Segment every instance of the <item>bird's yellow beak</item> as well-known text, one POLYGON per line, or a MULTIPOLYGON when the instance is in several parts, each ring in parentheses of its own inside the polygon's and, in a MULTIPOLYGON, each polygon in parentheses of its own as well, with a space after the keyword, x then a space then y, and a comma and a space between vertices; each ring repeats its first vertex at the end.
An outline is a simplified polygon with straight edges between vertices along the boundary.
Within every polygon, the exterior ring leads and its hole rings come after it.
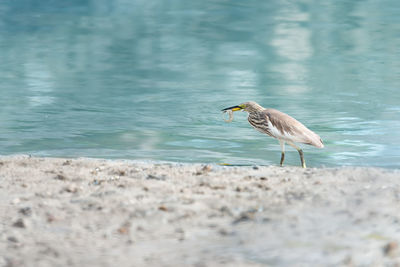
POLYGON ((244 108, 240 105, 236 106, 234 106, 223 109, 221 110, 224 111, 229 111, 227 110, 237 111, 241 110, 244 108))

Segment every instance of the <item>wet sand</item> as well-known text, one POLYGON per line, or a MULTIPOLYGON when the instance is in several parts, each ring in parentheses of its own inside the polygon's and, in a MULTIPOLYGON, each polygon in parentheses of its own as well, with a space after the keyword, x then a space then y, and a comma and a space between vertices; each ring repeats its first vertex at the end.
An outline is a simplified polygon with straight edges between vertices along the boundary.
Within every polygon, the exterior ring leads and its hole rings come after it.
POLYGON ((0 157, 0 266, 225 266, 400 266, 400 171, 371 168, 342 168, 302 169, 298 167, 224 167, 213 165, 171 164, 166 163, 158 164, 118 160, 33 158, 25 156, 0 157))

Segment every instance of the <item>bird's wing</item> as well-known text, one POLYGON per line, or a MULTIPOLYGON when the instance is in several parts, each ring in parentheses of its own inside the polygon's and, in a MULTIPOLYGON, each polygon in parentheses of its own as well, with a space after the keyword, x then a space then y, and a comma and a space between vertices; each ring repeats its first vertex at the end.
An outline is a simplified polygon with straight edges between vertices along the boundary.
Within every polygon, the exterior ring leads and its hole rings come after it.
POLYGON ((303 143, 311 145, 322 148, 324 146, 322 141, 320 137, 301 123, 292 117, 284 113, 274 109, 266 109, 263 113, 266 118, 267 118, 269 127, 269 131, 273 134, 275 138, 281 139, 293 142, 303 143))

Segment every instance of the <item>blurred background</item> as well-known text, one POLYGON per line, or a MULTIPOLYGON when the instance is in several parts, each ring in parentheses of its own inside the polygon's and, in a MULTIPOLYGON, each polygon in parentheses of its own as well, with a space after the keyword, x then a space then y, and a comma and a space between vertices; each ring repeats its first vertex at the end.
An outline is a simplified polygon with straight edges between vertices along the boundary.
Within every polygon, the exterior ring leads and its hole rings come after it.
MULTIPOLYGON (((36 0, 1 0, 0 6, 0 155, 23 154, 40 156, 93 157, 159 161, 244 164, 279 164, 280 152, 279 142, 256 131, 248 124, 245 113, 236 113, 233 123, 225 123, 219 111, 223 108, 252 100, 264 106, 278 109, 291 115, 319 134, 327 145, 323 150, 303 145, 308 166, 372 166, 400 168, 400 2, 393 0, 288 1, 276 0, 225 1, 221 0, 188 1, 136 0, 36 0)), ((297 152, 289 147, 285 164, 300 165, 297 152)))

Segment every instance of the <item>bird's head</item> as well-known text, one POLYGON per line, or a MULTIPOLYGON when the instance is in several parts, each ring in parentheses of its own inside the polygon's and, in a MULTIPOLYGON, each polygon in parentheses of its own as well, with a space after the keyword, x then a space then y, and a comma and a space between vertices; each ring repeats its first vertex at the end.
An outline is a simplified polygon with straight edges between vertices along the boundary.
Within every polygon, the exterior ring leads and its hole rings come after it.
POLYGON ((249 102, 245 102, 236 106, 229 107, 222 110, 224 112, 229 111, 227 110, 237 111, 242 110, 250 113, 253 112, 263 110, 263 107, 262 107, 258 104, 256 102, 250 101, 249 102))

